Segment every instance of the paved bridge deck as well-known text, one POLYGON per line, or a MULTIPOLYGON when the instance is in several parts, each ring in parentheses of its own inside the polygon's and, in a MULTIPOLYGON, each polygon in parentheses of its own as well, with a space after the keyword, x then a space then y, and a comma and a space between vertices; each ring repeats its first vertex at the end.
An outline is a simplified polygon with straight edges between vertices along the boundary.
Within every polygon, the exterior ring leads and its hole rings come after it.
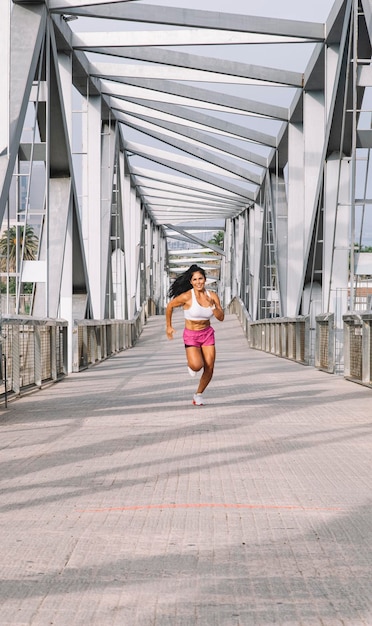
POLYGON ((164 318, 150 318, 137 346, 87 371, 69 376, 63 382, 13 402, 1 414, 0 626, 150 626, 351 625, 372 625, 372 558, 371 471, 372 429, 371 390, 316 370, 249 349, 236 317, 228 316, 223 324, 215 323, 218 352, 215 375, 206 395, 209 405, 196 408, 190 403, 196 382, 187 373, 181 338, 182 321, 176 312, 177 339, 169 343, 164 334, 164 318))

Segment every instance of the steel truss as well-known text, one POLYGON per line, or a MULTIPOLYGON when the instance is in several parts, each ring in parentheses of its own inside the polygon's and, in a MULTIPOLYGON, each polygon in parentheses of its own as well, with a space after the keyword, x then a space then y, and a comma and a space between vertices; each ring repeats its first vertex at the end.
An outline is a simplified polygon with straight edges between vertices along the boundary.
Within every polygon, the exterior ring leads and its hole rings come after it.
POLYGON ((132 319, 145 299, 151 298, 161 312, 166 301, 168 256, 167 238, 179 234, 217 253, 220 264, 220 295, 226 305, 235 295, 242 299, 252 319, 333 312, 339 315, 356 307, 360 279, 372 274, 371 258, 363 250, 371 230, 370 152, 372 141, 368 97, 371 86, 371 9, 368 0, 336 0, 325 23, 313 23, 183 8, 148 5, 144 2, 17 1, 1 0, 0 58, 0 217, 3 233, 14 225, 16 258, 14 268, 3 258, 1 278, 7 289, 2 298, 2 312, 24 313, 24 284, 33 285, 27 302, 31 315, 68 319, 132 319), (277 44, 313 45, 303 72, 247 63, 249 46, 271 45, 274 59, 277 44), (223 251, 187 233, 195 223, 211 223, 222 222, 225 235, 223 251), (95 24, 106 17, 118 30, 81 32, 77 27, 80 18, 92 19, 95 24), (23 232, 30 225, 39 240, 35 258, 26 258, 23 232), (285 89, 284 100, 254 96, 254 88, 285 89), (234 45, 242 56, 232 58, 234 45), (16 286, 10 295, 11 278, 16 286))
POLYGON ((321 49, 311 71, 307 74, 298 107, 289 119, 285 135, 277 147, 276 158, 267 169, 265 179, 254 204, 247 209, 248 218, 244 221, 240 216, 233 219, 230 229, 237 261, 230 266, 225 281, 235 286, 235 294, 242 298, 253 320, 277 316, 317 315, 326 312, 336 312, 338 324, 342 324, 342 313, 369 305, 365 297, 360 304, 357 288, 363 278, 372 277, 372 255, 361 250, 371 244, 371 215, 370 163, 371 135, 371 107, 367 103, 371 85, 371 27, 369 2, 343 2, 338 16, 321 49), (242 240, 246 261, 243 268, 240 261, 242 240))

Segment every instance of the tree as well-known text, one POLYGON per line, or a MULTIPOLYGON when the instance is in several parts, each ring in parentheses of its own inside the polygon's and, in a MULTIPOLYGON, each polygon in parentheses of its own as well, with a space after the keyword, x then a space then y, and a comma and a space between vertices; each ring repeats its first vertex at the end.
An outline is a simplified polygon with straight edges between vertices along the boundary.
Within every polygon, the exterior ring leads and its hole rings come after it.
POLYGON ((223 247, 224 239, 224 231, 219 230, 211 239, 207 242, 222 248, 223 247))
POLYGON ((16 226, 12 226, 8 230, 4 231, 0 239, 0 269, 2 272, 7 271, 7 259, 9 263, 9 272, 16 272, 17 268, 16 269, 17 246, 19 247, 19 251, 23 251, 23 260, 34 260, 36 256, 38 248, 38 238, 31 225, 26 225, 26 227, 22 226, 18 227, 18 234, 16 226), (25 234, 25 241, 24 238, 24 232, 25 234), (17 233, 18 235, 18 242, 17 239, 17 233))

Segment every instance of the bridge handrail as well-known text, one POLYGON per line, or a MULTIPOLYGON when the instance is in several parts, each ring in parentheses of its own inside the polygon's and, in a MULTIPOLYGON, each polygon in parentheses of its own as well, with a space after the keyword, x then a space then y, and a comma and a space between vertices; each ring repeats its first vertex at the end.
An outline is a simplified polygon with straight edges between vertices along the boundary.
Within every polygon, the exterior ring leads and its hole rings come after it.
MULTIPOLYGON (((23 391, 41 388, 46 384, 56 382, 68 374, 68 324, 67 320, 18 315, 9 315, 0 317, 0 381, 4 391, 0 393, 0 401, 4 400, 7 406, 8 395, 17 396, 23 391)), ((77 372, 122 350, 132 347, 138 339, 149 316, 156 313, 156 305, 152 300, 148 300, 141 307, 132 320, 79 320, 74 322, 72 333, 73 372, 77 372), (92 351, 95 346, 96 352, 92 351)))
POLYGON ((372 311, 359 312, 351 312, 343 315, 344 331, 344 377, 351 381, 360 383, 367 386, 372 387, 372 311))
POLYGON ((241 322, 250 347, 254 349, 262 350, 269 353, 298 362, 304 365, 309 365, 310 359, 309 339, 310 317, 308 316, 273 318, 252 321, 248 315, 243 301, 239 298, 234 298, 227 308, 230 313, 235 313, 241 322))
POLYGON ((317 369, 334 374, 336 370, 336 350, 340 350, 343 369, 336 372, 342 374, 349 380, 372 388, 372 311, 366 311, 350 312, 342 316, 343 322, 343 331, 335 327, 335 315, 330 312, 315 316, 316 328, 310 328, 310 316, 272 318, 253 321, 249 320, 243 301, 239 298, 234 298, 227 307, 227 312, 236 314, 241 322, 250 347, 293 360, 306 366, 313 362, 317 369), (314 359, 311 354, 311 337, 315 329, 315 338, 314 359), (336 345, 336 332, 342 347, 336 345))
POLYGON ((250 323, 250 346, 253 348, 263 350, 277 356, 292 360, 304 365, 309 365, 310 361, 309 339, 310 321, 310 316, 298 316, 293 318, 287 317, 266 319, 255 321, 250 323))
POLYGON ((252 321, 252 319, 242 300, 238 297, 234 297, 231 301, 226 308, 229 314, 235 314, 238 318, 242 326, 244 332, 249 342, 249 326, 252 321))
POLYGON ((140 335, 147 320, 148 314, 148 308, 145 304, 138 311, 132 320, 75 320, 73 332, 72 352, 73 350, 72 369, 73 372, 78 372, 88 367, 108 358, 116 353, 134 346, 140 335))
POLYGON ((56 381, 67 375, 67 340, 68 324, 66 320, 45 318, 37 318, 30 316, 14 315, 10 316, 6 315, 1 318, 0 360, 1 368, 0 377, 4 387, 4 392, 0 394, 0 398, 4 398, 6 405, 8 394, 19 395, 23 389, 41 388, 43 384, 56 381))

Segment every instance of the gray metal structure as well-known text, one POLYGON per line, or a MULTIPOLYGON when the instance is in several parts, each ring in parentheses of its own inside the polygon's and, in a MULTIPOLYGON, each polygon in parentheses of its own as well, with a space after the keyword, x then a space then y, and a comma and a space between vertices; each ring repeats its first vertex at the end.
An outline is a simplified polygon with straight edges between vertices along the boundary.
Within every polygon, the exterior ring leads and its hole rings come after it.
POLYGON ((16 262, 13 272, 2 259, 3 313, 21 313, 24 284, 32 285, 29 303, 31 315, 66 319, 72 328, 74 319, 132 319, 146 299, 152 299, 160 312, 166 303, 169 237, 189 239, 217 255, 220 263, 220 295, 226 305, 236 296, 241 299, 253 320, 266 318, 333 313, 340 322, 343 314, 355 308, 360 278, 372 275, 372 260, 362 247, 372 242, 370 171, 372 137, 370 112, 372 8, 370 0, 334 0, 325 19, 311 22, 239 13, 235 1, 205 11, 192 0, 175 0, 162 7, 151 1, 23 0, 0 0, 0 218, 2 234, 14 225, 16 234, 16 262), (225 230, 223 251, 190 233, 197 224, 225 230), (25 259, 22 231, 29 224, 39 237, 37 258, 25 259))

